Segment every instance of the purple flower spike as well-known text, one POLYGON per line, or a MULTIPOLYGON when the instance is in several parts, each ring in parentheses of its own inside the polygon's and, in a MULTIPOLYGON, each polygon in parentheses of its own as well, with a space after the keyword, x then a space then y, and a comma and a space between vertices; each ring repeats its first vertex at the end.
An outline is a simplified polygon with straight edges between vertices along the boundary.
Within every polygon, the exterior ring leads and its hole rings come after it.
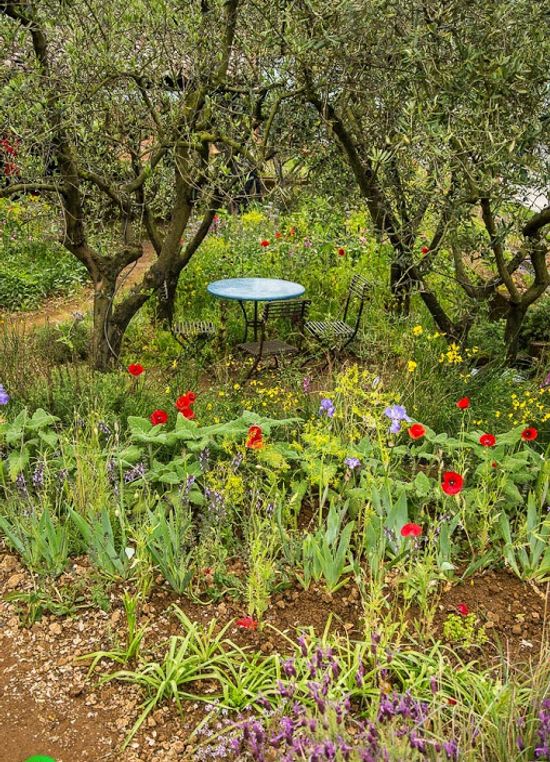
POLYGON ((284 672, 287 677, 296 677, 296 670, 294 664, 294 662, 291 658, 282 663, 282 668, 284 672))

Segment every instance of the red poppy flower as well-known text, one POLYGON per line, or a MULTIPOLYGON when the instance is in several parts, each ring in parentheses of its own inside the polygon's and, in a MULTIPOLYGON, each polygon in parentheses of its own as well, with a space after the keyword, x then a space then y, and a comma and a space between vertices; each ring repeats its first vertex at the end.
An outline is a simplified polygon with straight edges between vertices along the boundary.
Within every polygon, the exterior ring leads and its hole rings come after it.
POLYGON ((276 239, 280 239, 282 237, 282 233, 280 231, 276 231, 278 232, 275 232, 275 237, 276 239))
POLYGON ((456 405, 459 409, 464 410, 470 407, 470 398, 465 396, 457 401, 456 405))
POLYGON ((453 698, 448 698, 448 704, 452 706, 456 705, 457 704, 457 700, 453 698))
POLYGON ((265 239, 261 241, 260 244, 263 247, 268 247, 270 244, 271 243, 267 240, 265 239))
POLYGON ((408 536, 419 537, 422 533, 422 528, 420 525, 413 523, 407 523, 401 528, 400 532, 403 537, 410 537, 408 536))
POLYGON ((492 461, 491 466, 493 468, 498 468, 498 463, 496 461, 492 461))
POLYGON ((426 255, 429 251, 429 247, 425 246, 424 245, 421 249, 421 253, 424 255, 426 255))
POLYGON ((337 252, 339 256, 345 256, 346 253, 345 248, 341 247, 339 247, 337 252))
POLYGON ((8 162, 4 164, 4 172, 5 176, 12 176, 16 175, 18 171, 17 166, 14 162, 8 162))
POLYGON ((262 429, 258 426, 253 425, 249 428, 245 446, 251 449, 259 449, 263 447, 263 438, 262 429))
POLYGON ((464 617, 468 616, 469 613, 469 609, 468 605, 464 603, 461 603, 457 605, 457 610, 460 615, 464 617))
POLYGON ((493 434, 485 433, 479 438, 479 442, 482 446, 487 447, 493 447, 496 443, 496 438, 493 434))
POLYGON ((187 393, 178 397, 175 403, 176 408, 181 412, 190 408, 196 399, 196 394, 190 391, 187 392, 187 393))
POLYGON ((423 437, 426 433, 426 429, 422 424, 416 423, 408 428, 408 434, 413 440, 417 440, 423 437))
POLYGON ((449 495, 456 495, 462 490, 464 482, 463 477, 455 472, 451 471, 449 472, 444 472, 443 474, 441 486, 444 492, 449 495))
POLYGON ((144 372, 144 368, 141 364, 137 363, 135 364, 130 364, 127 369, 130 374, 135 377, 137 377, 143 373, 144 372))
POLYGON ((531 441, 536 440, 538 436, 538 432, 536 428, 532 427, 528 427, 522 431, 521 436, 522 440, 527 441, 531 441))
POLYGON ((153 411, 150 416, 150 420, 153 425, 157 425, 166 423, 168 419, 167 413, 164 410, 158 409, 153 411))
POLYGON ((256 630, 258 626, 258 622, 249 616, 246 616, 241 618, 236 621, 236 625, 243 628, 252 630, 256 630))
POLYGON ((179 411, 184 418, 191 420, 195 418, 195 413, 191 407, 184 407, 179 409, 179 411))

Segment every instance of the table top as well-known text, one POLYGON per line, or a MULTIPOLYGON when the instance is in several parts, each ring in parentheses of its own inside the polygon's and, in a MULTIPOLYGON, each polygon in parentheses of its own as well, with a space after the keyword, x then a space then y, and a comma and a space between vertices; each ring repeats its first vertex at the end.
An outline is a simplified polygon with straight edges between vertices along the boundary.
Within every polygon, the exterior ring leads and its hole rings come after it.
POLYGON ((274 301, 291 299, 303 295, 305 287, 297 283, 280 279, 260 278, 231 278, 213 282, 207 285, 207 291, 217 298, 241 301, 274 301))

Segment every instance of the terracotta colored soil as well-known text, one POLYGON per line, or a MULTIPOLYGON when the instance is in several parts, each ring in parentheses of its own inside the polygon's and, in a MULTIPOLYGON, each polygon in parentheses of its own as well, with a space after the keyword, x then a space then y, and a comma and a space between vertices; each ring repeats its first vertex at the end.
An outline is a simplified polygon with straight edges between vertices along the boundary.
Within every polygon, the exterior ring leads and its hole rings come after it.
MULTIPOLYGON (((131 685, 118 683, 99 684, 98 676, 114 669, 111 663, 103 662, 93 678, 87 680, 87 666, 75 658, 125 640, 125 617, 120 605, 120 590, 111 594, 112 609, 107 613, 96 607, 81 610, 72 618, 47 615, 27 629, 21 626, 16 602, 0 602, 0 762, 23 762, 31 754, 49 754, 58 762, 172 762, 195 759, 189 751, 189 736, 206 712, 203 703, 187 704, 183 719, 171 704, 164 705, 155 711, 124 753, 119 749, 138 715, 143 695, 131 685)), ((544 640, 548 590, 523 583, 505 571, 487 573, 442 591, 435 619, 434 636, 439 638, 443 619, 461 603, 466 603, 486 626, 489 641, 480 652, 470 654, 489 665, 500 649, 515 666, 537 658, 544 640)), ((333 630, 358 636, 361 631, 361 609, 358 591, 349 585, 333 596, 313 588, 308 591, 292 589, 273 596, 262 630, 252 631, 231 627, 228 636, 239 644, 265 653, 289 651, 288 642, 276 631, 285 631, 293 639, 297 629, 312 625, 320 634, 331 614, 333 630)), ((141 622, 148 618, 151 626, 143 646, 161 654, 163 640, 180 630, 168 607, 176 601, 192 620, 208 624, 214 616, 222 624, 246 613, 241 603, 230 598, 204 607, 173 595, 165 586, 158 586, 149 602, 142 607, 141 622)), ((33 590, 36 580, 22 568, 15 557, 0 550, 0 594, 33 590)), ((83 559, 58 581, 58 586, 73 584, 80 579, 87 586, 93 572, 83 559)), ((410 621, 415 620, 414 612, 409 612, 410 621)), ((243 570, 236 563, 234 573, 243 570)))

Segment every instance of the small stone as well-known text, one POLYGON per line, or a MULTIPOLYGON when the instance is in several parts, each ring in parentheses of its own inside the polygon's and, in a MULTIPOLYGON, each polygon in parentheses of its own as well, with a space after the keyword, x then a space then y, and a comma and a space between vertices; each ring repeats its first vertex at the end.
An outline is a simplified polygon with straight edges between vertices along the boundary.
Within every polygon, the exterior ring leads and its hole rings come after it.
POLYGON ((536 611, 532 611, 531 614, 531 618, 535 621, 537 622, 540 621, 540 613, 536 611))
POLYGON ((13 572, 18 566, 18 561, 16 556, 10 555, 6 555, 2 560, 0 564, 0 571, 13 572))
POLYGON ((516 635, 521 635, 522 631, 522 626, 519 624, 514 624, 512 628, 512 633, 516 635))
POLYGON ((286 604, 284 600, 278 600, 275 605, 277 606, 277 608, 281 609, 281 610, 286 608, 286 604))
POLYGON ((49 626, 49 632, 53 635, 61 635, 62 633, 62 626, 57 622, 55 622, 49 626))
POLYGON ((11 590, 17 588, 25 579, 25 573, 16 573, 9 577, 6 584, 6 589, 11 590))
POLYGON ((268 640, 261 644, 260 649, 263 653, 268 654, 272 652, 274 647, 272 641, 268 640))
POLYGON ((119 622, 121 618, 122 615, 120 610, 116 610, 111 614, 110 621, 110 622, 112 626, 116 626, 119 622))

